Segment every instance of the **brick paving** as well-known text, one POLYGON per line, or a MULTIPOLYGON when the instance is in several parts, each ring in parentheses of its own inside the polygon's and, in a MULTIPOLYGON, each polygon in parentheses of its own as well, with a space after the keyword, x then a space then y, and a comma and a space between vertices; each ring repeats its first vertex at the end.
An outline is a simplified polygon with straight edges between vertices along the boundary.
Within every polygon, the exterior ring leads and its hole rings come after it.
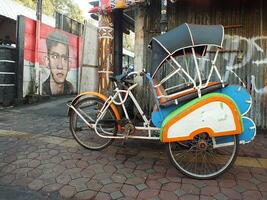
POLYGON ((68 128, 68 121, 64 105, 71 97, 55 99, 41 104, 0 110, 0 199, 13 199, 16 192, 24 195, 17 195, 18 200, 22 197, 36 199, 74 199, 78 200, 95 199, 165 199, 191 199, 216 199, 220 200, 229 199, 267 199, 267 139, 265 134, 259 134, 252 143, 241 147, 240 156, 235 166, 216 180, 207 180, 201 181, 188 178, 180 174, 170 163, 165 154, 164 146, 158 142, 148 142, 127 140, 124 146, 118 141, 109 147, 101 151, 92 151, 82 148, 74 141, 68 128))

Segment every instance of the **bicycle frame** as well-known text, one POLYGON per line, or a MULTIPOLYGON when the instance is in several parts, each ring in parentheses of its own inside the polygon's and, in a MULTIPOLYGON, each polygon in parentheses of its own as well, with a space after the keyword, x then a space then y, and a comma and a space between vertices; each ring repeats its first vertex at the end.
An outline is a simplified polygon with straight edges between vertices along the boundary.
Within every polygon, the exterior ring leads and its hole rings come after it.
POLYGON ((127 138, 138 139, 159 140, 159 136, 152 136, 152 131, 160 131, 160 129, 159 128, 151 127, 150 124, 150 120, 148 120, 138 102, 131 91, 131 90, 135 88, 138 84, 135 84, 131 86, 126 90, 122 90, 118 88, 117 84, 115 82, 115 94, 107 99, 100 111, 100 115, 98 116, 95 124, 93 127, 95 130, 96 134, 97 134, 101 137, 106 138, 123 139, 127 138), (141 136, 127 135, 121 134, 117 136, 109 136, 103 135, 97 131, 97 125, 99 122, 104 116, 109 106, 114 103, 117 106, 122 106, 123 111, 127 120, 130 120, 129 115, 126 108, 125 103, 128 98, 129 97, 130 97, 138 111, 141 116, 143 120, 143 126, 136 126, 135 129, 138 130, 143 131, 147 131, 147 136, 141 136), (123 100, 122 93, 125 93, 125 96, 123 100), (120 102, 115 101, 116 100, 118 96, 120 102))

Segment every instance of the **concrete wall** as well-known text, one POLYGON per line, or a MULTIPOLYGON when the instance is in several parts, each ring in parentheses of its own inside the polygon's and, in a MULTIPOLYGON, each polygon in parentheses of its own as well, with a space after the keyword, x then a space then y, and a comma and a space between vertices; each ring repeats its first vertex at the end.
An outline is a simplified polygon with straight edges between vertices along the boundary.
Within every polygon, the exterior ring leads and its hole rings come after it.
POLYGON ((92 91, 97 91, 98 89, 98 39, 97 35, 98 35, 98 28, 89 23, 85 24, 83 43, 84 44, 83 49, 81 65, 80 82, 80 88, 79 92, 92 91))

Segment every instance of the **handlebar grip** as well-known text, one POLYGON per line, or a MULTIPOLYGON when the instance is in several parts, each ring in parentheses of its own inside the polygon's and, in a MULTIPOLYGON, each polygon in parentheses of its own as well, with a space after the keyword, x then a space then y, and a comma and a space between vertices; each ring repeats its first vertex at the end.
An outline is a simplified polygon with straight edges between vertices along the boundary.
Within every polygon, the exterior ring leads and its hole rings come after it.
POLYGON ((144 69, 140 72, 140 76, 142 76, 146 75, 146 70, 144 69))

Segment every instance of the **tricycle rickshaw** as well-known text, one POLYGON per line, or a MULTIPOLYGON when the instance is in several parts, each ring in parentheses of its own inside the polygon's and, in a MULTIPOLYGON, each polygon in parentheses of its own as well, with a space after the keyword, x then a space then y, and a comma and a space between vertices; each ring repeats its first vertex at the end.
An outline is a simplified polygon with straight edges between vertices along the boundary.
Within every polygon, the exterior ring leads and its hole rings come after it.
POLYGON ((245 116, 251 107, 252 101, 250 95, 244 87, 237 85, 229 85, 224 82, 216 66, 216 61, 223 44, 224 34, 224 28, 220 25, 197 25, 185 23, 166 33, 153 38, 150 43, 152 62, 149 73, 144 70, 141 72, 129 71, 121 75, 109 78, 114 84, 114 93, 108 97, 96 92, 86 92, 77 96, 69 106, 70 126, 71 131, 77 142, 86 148, 93 150, 100 150, 108 146, 115 139, 138 139, 159 140, 166 144, 169 157, 173 165, 184 174, 190 177, 200 179, 208 179, 216 177, 231 167, 236 159, 240 143, 248 143, 254 138, 256 131, 254 122, 245 116), (131 91, 137 87, 137 83, 131 82, 133 76, 144 76, 149 83, 155 104, 149 120, 131 91), (142 117, 142 123, 134 124, 129 117, 125 103, 129 97, 142 117), (205 80, 202 76, 199 65, 199 59, 206 59, 210 66, 209 72, 205 80), (178 57, 187 57, 189 54, 192 58, 193 67, 189 66, 184 67, 178 57), (213 59, 209 59, 205 57, 208 48, 215 48, 213 59), (183 80, 168 86, 167 81, 179 76, 183 80), (164 67, 168 67, 163 78, 160 69, 164 67), (124 117, 120 115, 117 106, 121 107, 124 117), (194 76, 189 73, 194 68, 194 76), (159 81, 157 77, 162 77, 159 81))

